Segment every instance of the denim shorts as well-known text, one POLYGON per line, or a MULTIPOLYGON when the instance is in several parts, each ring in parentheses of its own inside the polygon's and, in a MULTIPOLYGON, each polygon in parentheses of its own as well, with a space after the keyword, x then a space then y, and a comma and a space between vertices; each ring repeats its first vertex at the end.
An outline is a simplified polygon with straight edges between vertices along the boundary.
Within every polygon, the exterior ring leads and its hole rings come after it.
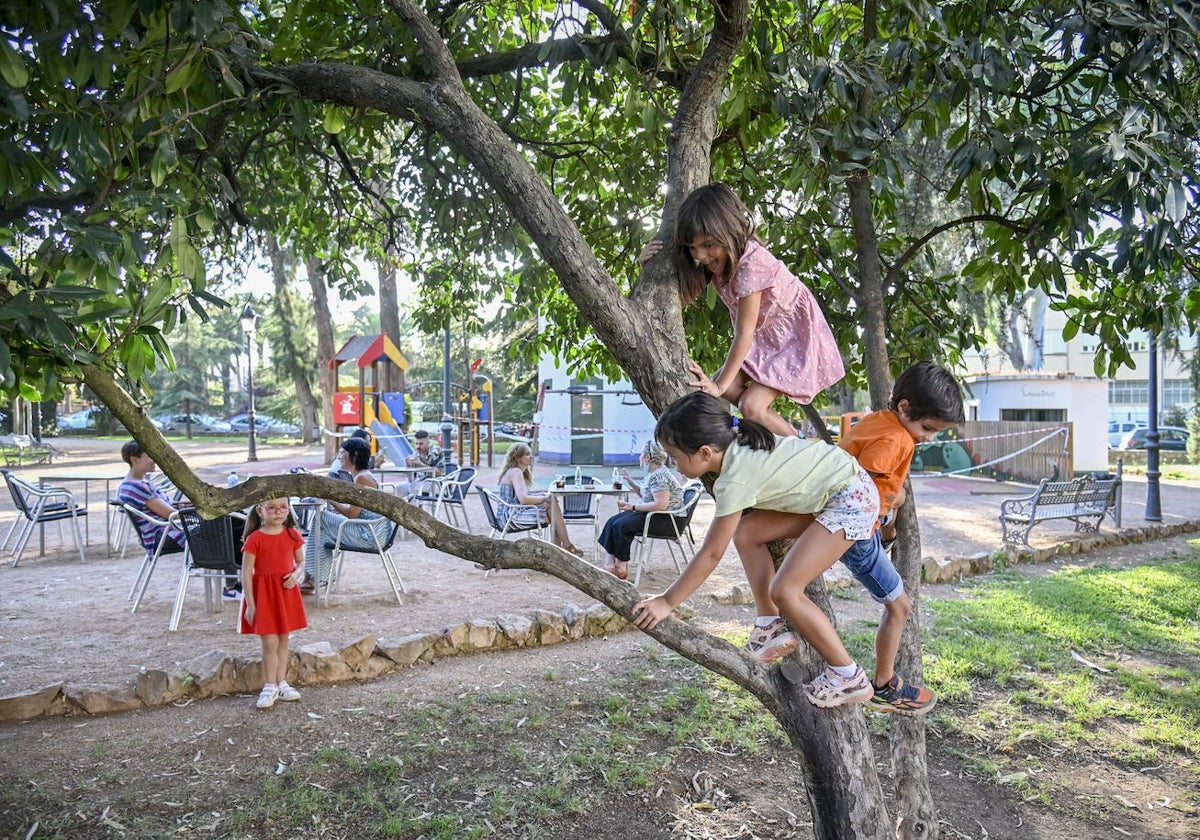
POLYGON ((905 592, 902 580, 883 548, 878 528, 870 537, 857 541, 843 554, 841 561, 859 582, 865 587, 876 602, 885 604, 896 600, 905 592))

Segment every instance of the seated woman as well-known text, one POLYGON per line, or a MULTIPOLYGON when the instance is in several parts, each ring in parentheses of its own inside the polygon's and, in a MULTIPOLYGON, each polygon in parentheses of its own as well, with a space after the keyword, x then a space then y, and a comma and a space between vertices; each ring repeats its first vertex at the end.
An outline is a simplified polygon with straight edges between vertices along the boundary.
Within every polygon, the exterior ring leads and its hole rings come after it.
MULTIPOLYGON (((148 474, 157 470, 157 466, 153 459, 136 440, 130 440, 123 445, 121 451, 122 458, 129 466, 128 473, 118 488, 116 497, 119 502, 164 520, 168 519, 179 508, 191 505, 184 502, 177 504, 171 502, 159 488, 146 478, 148 474)), ((135 519, 136 525, 143 548, 149 552, 154 552, 165 529, 166 535, 163 545, 163 552, 181 551, 185 546, 185 536, 182 530, 172 525, 164 527, 142 519, 135 519)), ((238 579, 240 555, 238 550, 237 557, 231 557, 226 571, 228 575, 223 593, 224 600, 237 600, 241 594, 241 585, 238 579)))
MULTIPOLYGON (((305 546, 306 581, 300 588, 306 593, 313 592, 313 581, 318 574, 322 587, 328 583, 333 552, 340 524, 348 519, 370 521, 370 528, 382 543, 387 537, 392 523, 382 515, 351 504, 329 501, 329 508, 321 513, 321 545, 309 538, 305 546)), ((369 470, 370 445, 360 438, 352 437, 343 442, 339 451, 341 466, 349 475, 353 483, 372 489, 378 489, 379 484, 369 470)), ((374 540, 365 528, 353 528, 344 534, 342 541, 343 547, 374 549, 374 540)))
POLYGON ((533 482, 532 467, 533 455, 529 446, 522 443, 512 445, 507 452, 498 486, 498 492, 501 499, 509 505, 530 505, 546 508, 537 512, 526 509, 515 509, 506 505, 500 505, 495 513, 502 528, 511 520, 522 525, 551 525, 553 544, 577 555, 583 553, 570 540, 558 501, 547 493, 533 491, 531 487, 533 482))
MULTIPOLYGON (((627 471, 621 472, 634 493, 640 493, 641 500, 634 504, 620 499, 616 504, 622 512, 607 520, 599 538, 599 543, 606 550, 602 568, 623 580, 627 578, 631 547, 634 539, 642 534, 646 517, 649 512, 677 509, 683 506, 682 488, 667 465, 668 457, 664 449, 653 439, 643 446, 639 462, 648 472, 640 488, 627 471)), ((662 536, 675 536, 669 517, 655 517, 651 524, 651 533, 662 536)))

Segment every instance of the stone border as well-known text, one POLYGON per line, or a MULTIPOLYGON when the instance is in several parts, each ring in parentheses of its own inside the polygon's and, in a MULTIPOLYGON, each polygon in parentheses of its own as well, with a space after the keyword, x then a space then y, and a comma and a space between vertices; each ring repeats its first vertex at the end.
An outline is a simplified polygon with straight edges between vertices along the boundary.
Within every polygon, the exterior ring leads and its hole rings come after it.
MULTIPOLYGON (((288 681, 301 687, 373 679, 387 673, 450 656, 489 650, 511 650, 550 645, 586 637, 601 637, 633 628, 604 604, 597 603, 585 609, 568 603, 561 613, 538 609, 530 615, 503 615, 491 620, 472 620, 434 632, 412 634, 393 641, 381 641, 368 635, 337 650, 327 641, 306 644, 289 653, 288 681)), ((0 722, 18 722, 45 716, 115 713, 234 694, 258 693, 263 683, 262 662, 257 659, 235 658, 217 648, 181 664, 177 671, 142 669, 135 681, 119 686, 98 686, 57 682, 29 692, 0 698, 0 722)))
MULTIPOLYGON (((327 641, 306 644, 289 653, 288 680, 296 685, 311 686, 369 679, 444 657, 490 650, 510 650, 546 646, 587 637, 601 637, 632 629, 632 625, 605 605, 597 603, 585 609, 568 603, 561 613, 538 609, 530 615, 503 615, 496 618, 472 620, 434 632, 412 634, 393 641, 382 641, 368 635, 337 650, 327 641)), ((257 693, 263 684, 261 660, 233 658, 216 648, 184 663, 175 672, 142 669, 135 681, 121 686, 96 686, 57 682, 29 692, 0 698, 0 723, 23 721, 45 716, 114 713, 227 695, 257 693)), ((1169 525, 1150 525, 1108 533, 1095 533, 1035 549, 1005 549, 963 557, 925 558, 922 563, 922 582, 945 583, 991 571, 999 565, 1048 562, 1055 558, 1200 531, 1200 519, 1169 525)), ((710 597, 721 604, 748 604, 754 601, 747 585, 740 584, 710 597)), ((858 585, 851 577, 826 578, 829 588, 840 589, 858 585)), ((685 618, 690 611, 684 605, 679 611, 685 618)))

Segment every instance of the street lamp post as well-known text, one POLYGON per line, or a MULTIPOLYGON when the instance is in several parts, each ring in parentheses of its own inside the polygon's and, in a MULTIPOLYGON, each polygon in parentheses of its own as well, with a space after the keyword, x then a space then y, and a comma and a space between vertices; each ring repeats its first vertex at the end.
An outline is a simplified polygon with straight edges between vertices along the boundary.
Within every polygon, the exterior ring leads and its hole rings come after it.
POLYGON ((240 317, 241 325, 247 341, 247 379, 248 401, 248 462, 257 462, 256 441, 256 427, 253 372, 253 343, 258 317, 251 304, 247 303, 240 317))

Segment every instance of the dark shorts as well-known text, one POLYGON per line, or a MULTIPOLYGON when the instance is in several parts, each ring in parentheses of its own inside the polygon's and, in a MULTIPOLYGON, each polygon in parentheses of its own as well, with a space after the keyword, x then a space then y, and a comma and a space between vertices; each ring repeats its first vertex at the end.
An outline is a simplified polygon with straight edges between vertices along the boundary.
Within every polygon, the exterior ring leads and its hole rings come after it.
POLYGON ((841 561, 853 575, 868 591, 874 600, 880 603, 889 603, 899 598, 904 592, 903 582, 890 559, 884 551, 878 528, 869 538, 857 541, 843 554, 841 561))

